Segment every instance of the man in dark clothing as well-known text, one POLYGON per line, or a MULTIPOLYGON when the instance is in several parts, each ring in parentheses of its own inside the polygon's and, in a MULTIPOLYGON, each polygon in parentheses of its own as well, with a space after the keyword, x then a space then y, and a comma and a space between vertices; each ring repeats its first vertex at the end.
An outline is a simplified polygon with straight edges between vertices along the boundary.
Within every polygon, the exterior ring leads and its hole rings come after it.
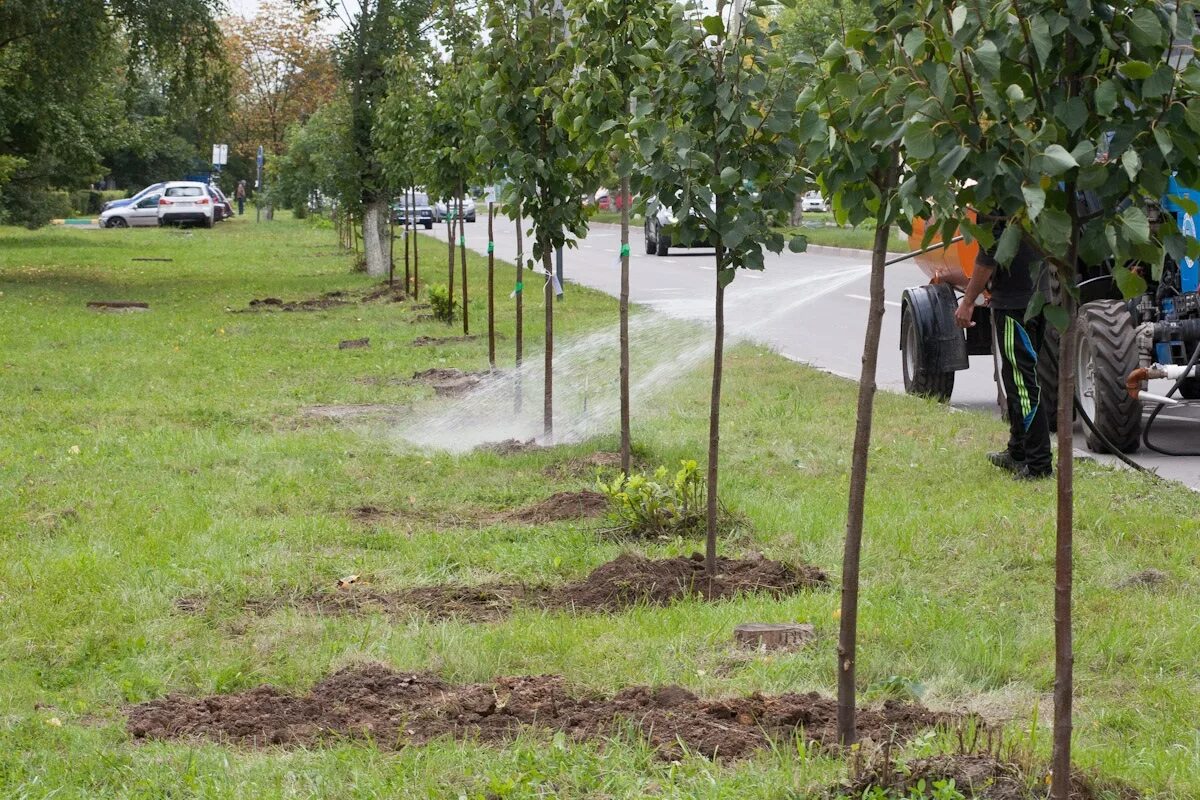
MULTIPOLYGON (((1043 336, 1045 321, 1041 315, 1025 320, 1025 311, 1035 291, 1034 278, 1040 260, 1031 248, 1022 243, 1008 268, 998 264, 994 258, 994 250, 990 253, 981 248, 974 264, 974 269, 955 315, 956 323, 963 328, 973 327, 972 315, 978 298, 990 284, 990 306, 992 310, 993 340, 1001 360, 1001 379, 1006 399, 1010 433, 1007 449, 987 456, 993 464, 1009 471, 1020 479, 1040 479, 1052 475, 1050 438, 1047 414, 1053 412, 1043 407, 1037 371, 1037 359, 1043 336)), ((998 240, 1002 227, 995 232, 998 240)))

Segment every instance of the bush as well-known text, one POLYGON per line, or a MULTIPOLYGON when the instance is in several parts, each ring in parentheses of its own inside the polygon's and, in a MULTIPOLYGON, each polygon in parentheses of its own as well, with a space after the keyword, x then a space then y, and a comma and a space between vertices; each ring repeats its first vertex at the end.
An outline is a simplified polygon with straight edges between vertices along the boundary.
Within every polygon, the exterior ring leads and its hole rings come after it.
POLYGON ((75 191, 70 193, 72 211, 82 216, 94 215, 99 213, 105 200, 104 193, 96 190, 85 189, 75 191))
POLYGON ((456 305, 446 286, 442 285, 430 285, 428 289, 428 297, 435 320, 447 323, 454 322, 456 305))
MULTIPOLYGON (((700 474, 696 460, 684 460, 672 479, 668 480, 668 469, 660 466, 651 477, 643 473, 636 473, 630 476, 619 475, 610 482, 600 480, 599 489, 610 501, 609 520, 616 530, 632 536, 662 538, 702 536, 706 531, 706 510, 707 502, 706 479, 700 474)), ((721 514, 728 522, 729 515, 722 507, 721 514)))

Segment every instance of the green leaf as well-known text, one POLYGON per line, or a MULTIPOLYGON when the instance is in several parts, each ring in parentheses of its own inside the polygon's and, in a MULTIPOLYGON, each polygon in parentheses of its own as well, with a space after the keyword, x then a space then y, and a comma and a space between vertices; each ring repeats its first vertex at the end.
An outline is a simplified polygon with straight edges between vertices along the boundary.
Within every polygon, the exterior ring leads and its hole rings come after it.
POLYGON ((966 21, 968 8, 965 4, 960 4, 955 7, 951 14, 951 32, 956 33, 962 28, 966 21))
POLYGON ((1118 86, 1113 80, 1106 80, 1099 85, 1096 90, 1094 96, 1094 102, 1097 110, 1102 114, 1107 116, 1116 108, 1118 100, 1118 86))
POLYGON ((1160 151, 1164 157, 1168 157, 1174 148, 1174 144, 1169 133, 1162 127, 1153 129, 1153 134, 1160 151))
POLYGON ((1148 242, 1150 237, 1150 229, 1148 219, 1141 208, 1135 205, 1126 208, 1117 218, 1126 239, 1135 244, 1143 244, 1148 242))
POLYGON ((801 253, 806 251, 808 243, 807 237, 803 235, 797 235, 790 240, 788 246, 790 251, 794 253, 801 253))
POLYGON ((1029 19, 1032 43, 1040 63, 1045 66, 1049 58, 1052 48, 1052 39, 1049 24, 1044 16, 1040 14, 1029 19))
POLYGON ((1130 26, 1129 30, 1130 38, 1135 44, 1145 47, 1155 47, 1163 45, 1163 29, 1156 14, 1149 8, 1143 6, 1134 10, 1129 17, 1130 26))
POLYGON ((720 179, 725 188, 731 188, 735 186, 740 182, 741 176, 739 171, 734 166, 727 166, 721 170, 720 179))
POLYGON ((1075 132, 1084 125, 1088 118, 1088 109, 1082 97, 1073 97, 1058 106, 1055 114, 1071 132, 1075 132))
POLYGON ((974 58, 979 65, 983 73, 989 75, 995 75, 1000 71, 1001 65, 1001 60, 999 51, 996 45, 990 40, 985 40, 974 50, 974 58))
POLYGON ((1129 147, 1122 155, 1120 161, 1130 181, 1136 181, 1138 173, 1141 168, 1141 160, 1137 152, 1133 149, 1129 147))
POLYGON ((1046 198, 1045 191, 1038 186, 1023 185, 1021 190, 1024 197, 1029 218, 1031 221, 1035 221, 1045 206, 1045 202, 1046 198))
POLYGON ((1036 229, 1046 249, 1051 252, 1062 252, 1066 250, 1070 239, 1071 227, 1071 220, 1065 211, 1054 207, 1043 209, 1036 224, 1036 229))
POLYGON ((718 15, 710 15, 704 17, 702 21, 703 28, 707 34, 719 37, 724 35, 725 30, 722 18, 718 15))
POLYGON ((932 158, 935 151, 935 145, 933 133, 928 123, 922 122, 909 123, 904 136, 904 142, 908 157, 916 161, 932 158))
POLYGON ((1034 294, 1030 300, 1023 320, 1027 321, 1041 314, 1046 304, 1047 300, 1040 288, 1034 294))
POLYGON ((597 130, 597 133, 604 133, 614 128, 619 124, 617 120, 613 119, 609 119, 600 125, 597 130))
POLYGON ((1069 325, 1070 318, 1066 310, 1060 306, 1047 304, 1042 309, 1042 313, 1047 322, 1051 324, 1061 333, 1066 331, 1069 325))
POLYGON ((736 276, 736 269, 732 267, 721 268, 717 273, 717 278, 719 286, 723 288, 727 287, 733 281, 736 276))
POLYGON ((968 148, 962 145, 958 145, 938 161, 938 170, 944 177, 952 177, 958 168, 969 153, 968 148))
POLYGON ((915 58, 917 53, 926 40, 925 32, 920 28, 914 28, 904 37, 903 44, 904 52, 911 58, 915 58))
POLYGON ((1124 298, 1132 298, 1144 294, 1147 290, 1147 285, 1144 278, 1122 265, 1116 265, 1113 270, 1113 277, 1124 298))
POLYGON ((1019 225, 1009 224, 1005 229, 1000 237, 995 250, 995 260, 1007 268, 1012 262, 1018 250, 1023 235, 1019 225))
POLYGON ((1127 78, 1135 80, 1143 80, 1150 77, 1154 71, 1150 64, 1144 61, 1136 60, 1132 60, 1120 64, 1117 69, 1120 74, 1127 78))
POLYGON ((1064 148, 1057 144, 1050 144, 1042 154, 1042 169, 1047 175, 1057 176, 1079 165, 1073 156, 1064 148))
POLYGON ((1022 87, 1017 84, 1011 84, 1005 89, 1005 94, 1008 100, 1013 103, 1019 102, 1025 99, 1026 96, 1022 87))

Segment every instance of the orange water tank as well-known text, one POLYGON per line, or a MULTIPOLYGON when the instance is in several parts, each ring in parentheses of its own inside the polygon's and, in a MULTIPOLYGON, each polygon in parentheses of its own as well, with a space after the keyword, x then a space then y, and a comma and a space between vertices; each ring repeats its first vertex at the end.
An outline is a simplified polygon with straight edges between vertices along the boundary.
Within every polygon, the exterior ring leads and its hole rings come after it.
MULTIPOLYGON (((973 271, 974 262, 979 250, 978 243, 961 241, 949 246, 935 249, 915 257, 916 264, 929 278, 931 283, 944 283, 960 287, 965 287, 973 271)), ((909 245, 912 251, 921 249, 926 226, 925 220, 913 220, 913 230, 909 238, 909 245)), ((941 236, 934 236, 933 243, 941 241, 941 236)), ((969 216, 973 222, 975 218, 974 212, 969 212, 969 216)))

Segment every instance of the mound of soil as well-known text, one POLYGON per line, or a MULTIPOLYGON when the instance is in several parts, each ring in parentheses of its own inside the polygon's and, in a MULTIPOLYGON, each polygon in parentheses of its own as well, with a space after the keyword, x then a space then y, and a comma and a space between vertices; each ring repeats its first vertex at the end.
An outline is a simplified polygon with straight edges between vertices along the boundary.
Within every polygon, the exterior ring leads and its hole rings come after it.
POLYGON ((598 451, 583 457, 573 458, 544 467, 543 474, 549 477, 570 477, 589 476, 597 470, 619 470, 621 465, 621 457, 619 452, 598 451))
POLYGON ((1162 587, 1170 581, 1169 576, 1164 572, 1153 568, 1149 568, 1129 576, 1117 585, 1117 589, 1154 589, 1162 587))
POLYGON ((830 583, 824 571, 810 565, 794 566, 760 557, 744 559, 718 558, 718 575, 710 584, 705 575, 703 554, 696 553, 689 557, 652 560, 639 555, 625 554, 599 567, 582 581, 566 585, 555 591, 554 606, 616 611, 640 603, 665 605, 693 595, 710 600, 730 598, 741 594, 766 593, 778 597, 808 589, 825 588, 830 583))
POLYGON ((318 297, 294 301, 285 301, 279 298, 270 297, 259 299, 252 299, 249 303, 247 308, 238 313, 273 311, 294 312, 317 311, 347 304, 344 292, 336 291, 322 294, 318 297))
POLYGON ((539 590, 516 584, 486 584, 477 586, 443 585, 416 587, 398 592, 378 592, 367 587, 355 586, 348 590, 314 593, 297 597, 278 597, 247 602, 247 608, 257 613, 265 613, 285 607, 321 614, 336 615, 353 615, 375 613, 401 618, 417 613, 432 621, 455 619, 473 622, 493 622, 508 616, 519 602, 536 601, 539 590))
POLYGON ((413 380, 432 386, 436 395, 446 397, 464 394, 475 388, 488 373, 480 372, 471 373, 452 368, 432 368, 413 373, 413 380))
POLYGON ((366 303, 377 301, 394 302, 402 302, 407 299, 406 295, 402 288, 389 286, 385 284, 380 287, 367 293, 362 297, 361 302, 366 303))
POLYGON ((509 439, 498 442, 482 444, 474 449, 478 451, 490 452, 504 456, 546 449, 541 445, 534 439, 525 440, 509 439))
POLYGON ((608 500, 603 494, 589 490, 556 493, 544 501, 506 515, 507 519, 527 523, 545 523, 572 519, 597 517, 603 515, 608 507, 608 500))
POLYGON ((420 336, 414 339, 410 344, 415 347, 435 346, 476 341, 481 337, 475 335, 439 337, 420 336))
MULTIPOLYGON (((134 739, 206 738, 252 746, 284 745, 304 746, 348 738, 369 739, 382 748, 399 748, 444 736, 493 743, 508 742, 524 728, 561 731, 576 740, 605 739, 626 725, 638 730, 663 758, 677 758, 685 749, 712 758, 741 759, 772 743, 798 736, 830 746, 836 742, 836 701, 813 693, 739 697, 705 700, 680 687, 630 687, 612 697, 572 693, 560 676, 503 677, 486 684, 451 685, 428 673, 401 673, 379 664, 345 668, 317 684, 305 695, 292 695, 266 685, 241 693, 200 698, 172 695, 127 709, 127 730, 134 739)), ((920 706, 892 702, 877 710, 861 710, 858 718, 860 737, 881 740, 904 740, 927 728, 957 723, 957 716, 934 713, 920 706)))

